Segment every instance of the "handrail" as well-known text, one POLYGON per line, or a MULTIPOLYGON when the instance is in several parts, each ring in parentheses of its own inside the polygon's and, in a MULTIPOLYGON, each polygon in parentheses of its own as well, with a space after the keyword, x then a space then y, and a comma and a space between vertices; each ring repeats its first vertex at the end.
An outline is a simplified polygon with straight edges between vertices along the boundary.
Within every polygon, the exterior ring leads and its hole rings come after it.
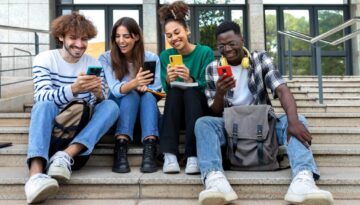
MULTIPOLYGON (((15 47, 14 49, 13 47, 14 53, 15 56, 15 51, 18 51, 23 52, 28 54, 29 59, 29 63, 30 67, 28 68, 31 68, 32 62, 32 57, 31 59, 32 55, 31 52, 23 49, 17 48, 15 47)), ((15 65, 15 59, 17 58, 13 58, 13 65, 15 65)))
MULTIPOLYGON (((331 29, 328 31, 313 38, 312 37, 311 44, 313 44, 323 39, 328 37, 337 32, 355 24, 360 21, 360 17, 354 17, 354 18, 347 21, 342 24, 337 26, 332 29, 331 29)), ((346 36, 353 34, 351 33, 346 36)), ((344 42, 343 40, 342 42, 338 42, 340 43, 344 42)), ((356 33, 358 33, 357 30, 356 33)), ((338 44, 333 44, 336 45, 338 44)))
MULTIPOLYGON (((2 83, 1 81, 1 77, 2 73, 11 71, 24 70, 31 70, 32 66, 31 68, 32 57, 38 54, 40 49, 39 45, 49 45, 49 43, 40 43, 39 40, 39 34, 49 34, 49 31, 47 30, 36 29, 26 28, 17 27, 4 25, 0 25, 0 29, 9 30, 14 31, 29 32, 34 34, 34 41, 32 42, 0 42, 0 46, 1 44, 8 45, 33 45, 35 48, 35 53, 33 54, 29 51, 17 48, 14 48, 14 52, 16 50, 26 53, 26 55, 22 54, 18 55, 12 54, 14 55, 1 55, 0 53, 0 99, 2 96, 2 87, 5 86, 24 82, 29 81, 31 81, 31 79, 21 80, 18 79, 17 81, 6 83, 2 83), (29 60, 30 66, 28 67, 15 68, 15 59, 21 57, 29 57, 29 60), (4 70, 3 69, 2 59, 4 59, 5 58, 13 58, 13 68, 4 70)), ((27 71, 24 71, 24 75, 28 75, 30 74, 25 72, 27 71)))
POLYGON ((0 29, 12 30, 16 31, 20 31, 31 32, 44 33, 48 34, 50 32, 46 30, 35 29, 27 28, 17 27, 2 25, 0 25, 0 29))
MULTIPOLYGON (((311 37, 301 33, 294 31, 278 31, 279 35, 287 36, 289 39, 289 59, 291 56, 291 37, 308 43, 315 47, 316 51, 316 66, 318 77, 319 99, 319 103, 323 105, 323 85, 322 80, 321 57, 321 48, 320 43, 322 43, 334 46, 344 42, 351 39, 360 34, 360 29, 355 30, 355 31, 348 34, 331 42, 324 40, 326 38, 334 34, 339 31, 344 29, 357 23, 360 22, 360 17, 355 17, 347 21, 342 24, 335 27, 324 33, 314 37, 311 37)), ((290 59, 289 60, 289 68, 292 69, 292 63, 290 59)), ((289 73, 293 73, 290 70, 289 73)), ((290 80, 292 77, 290 75, 290 80)))

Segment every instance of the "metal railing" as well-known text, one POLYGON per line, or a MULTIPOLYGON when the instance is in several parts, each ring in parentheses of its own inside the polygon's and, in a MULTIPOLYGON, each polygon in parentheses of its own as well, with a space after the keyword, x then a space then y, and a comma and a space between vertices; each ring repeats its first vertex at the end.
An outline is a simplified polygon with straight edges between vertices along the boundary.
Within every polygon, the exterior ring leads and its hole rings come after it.
POLYGON ((292 80, 292 52, 291 48, 292 42, 292 38, 294 38, 308 43, 315 47, 316 63, 316 69, 318 77, 319 101, 320 104, 323 104, 323 83, 322 79, 321 56, 321 51, 322 45, 321 47, 320 43, 327 45, 331 45, 334 46, 356 37, 360 32, 360 28, 346 35, 331 42, 324 39, 334 34, 339 31, 344 29, 357 23, 360 22, 360 17, 355 17, 347 21, 340 25, 335 27, 324 33, 317 36, 313 37, 294 31, 278 31, 278 34, 288 37, 288 45, 289 67, 289 79, 292 80))
POLYGON ((40 48, 40 45, 49 45, 49 43, 40 43, 39 38, 39 33, 45 34, 49 34, 49 31, 45 30, 34 29, 17 27, 2 25, 0 25, 0 29, 3 30, 19 31, 23 32, 34 33, 34 41, 29 43, 19 42, 0 42, 0 45, 33 45, 35 53, 33 54, 32 55, 31 51, 26 50, 15 47, 13 48, 14 52, 13 55, 2 55, 0 52, 0 99, 2 96, 2 88, 5 86, 17 84, 29 81, 31 81, 31 79, 32 78, 23 80, 24 79, 12 81, 14 82, 4 83, 2 81, 3 73, 8 72, 12 72, 22 70, 30 70, 31 72, 32 64, 32 57, 36 56, 39 52, 40 48), (15 68, 15 60, 19 58, 23 58, 24 57, 28 57, 29 59, 29 66, 27 67, 15 68), (7 59, 13 58, 13 68, 7 69, 3 69, 3 59, 7 59), (15 54, 15 51, 19 51, 27 54, 17 55, 15 54))

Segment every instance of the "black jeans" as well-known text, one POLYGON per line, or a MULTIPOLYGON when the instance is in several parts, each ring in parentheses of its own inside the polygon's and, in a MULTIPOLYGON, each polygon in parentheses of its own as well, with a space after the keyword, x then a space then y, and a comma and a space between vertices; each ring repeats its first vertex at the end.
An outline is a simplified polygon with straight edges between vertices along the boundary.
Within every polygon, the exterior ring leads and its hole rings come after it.
POLYGON ((185 157, 196 156, 196 140, 194 132, 194 128, 196 120, 201 117, 205 115, 208 111, 208 107, 205 94, 197 88, 190 88, 183 90, 179 88, 170 88, 167 94, 164 111, 164 114, 162 122, 160 138, 160 149, 162 153, 171 153, 179 156, 179 149, 178 151, 180 129, 185 127, 185 157))

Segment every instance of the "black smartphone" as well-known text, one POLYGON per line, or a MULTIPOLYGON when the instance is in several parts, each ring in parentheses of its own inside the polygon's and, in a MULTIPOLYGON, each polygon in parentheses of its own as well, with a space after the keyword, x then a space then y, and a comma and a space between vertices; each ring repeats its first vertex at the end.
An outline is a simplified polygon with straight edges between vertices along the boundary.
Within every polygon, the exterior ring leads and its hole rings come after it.
POLYGON ((93 75, 100 76, 102 69, 102 67, 100 66, 88 66, 87 73, 85 74, 89 75, 93 75))
POLYGON ((153 80, 149 83, 152 84, 154 83, 155 74, 156 66, 156 61, 146 61, 145 63, 144 61, 143 71, 149 70, 152 74, 153 72, 153 80))
POLYGON ((5 143, 0 143, 0 148, 4 148, 12 145, 12 143, 10 142, 3 142, 5 143))

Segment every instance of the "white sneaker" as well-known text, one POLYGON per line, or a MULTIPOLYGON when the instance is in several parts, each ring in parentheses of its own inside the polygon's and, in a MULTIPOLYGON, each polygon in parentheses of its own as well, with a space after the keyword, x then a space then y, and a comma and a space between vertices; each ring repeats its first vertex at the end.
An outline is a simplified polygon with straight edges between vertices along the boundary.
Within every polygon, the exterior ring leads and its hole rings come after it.
POLYGON ((164 153, 164 157, 163 172, 166 173, 178 173, 180 172, 180 168, 178 163, 176 155, 169 153, 164 153))
POLYGON ((286 201, 294 204, 298 204, 302 203, 316 205, 332 205, 334 201, 331 193, 327 191, 321 190, 315 185, 315 182, 313 178, 313 173, 310 171, 305 170, 300 172, 299 172, 292 181, 292 182, 285 197, 286 201))
POLYGON ((238 197, 236 193, 232 188, 228 181, 222 172, 218 171, 213 171, 208 174, 205 181, 205 187, 206 189, 199 193, 199 203, 202 205, 223 205, 228 203, 234 200, 238 199, 238 197))
POLYGON ((200 169, 199 169, 197 157, 188 157, 187 160, 186 168, 185 169, 185 173, 188 174, 196 174, 200 173, 200 169))
POLYGON ((73 160, 66 152, 62 151, 58 151, 51 157, 49 161, 49 165, 47 170, 47 174, 52 177, 58 180, 69 180, 71 175, 71 165, 74 163, 73 160))
POLYGON ((41 173, 33 175, 29 179, 25 185, 25 193, 27 201, 27 203, 39 203, 44 201, 50 196, 55 195, 58 191, 59 187, 58 182, 47 175, 41 173))

